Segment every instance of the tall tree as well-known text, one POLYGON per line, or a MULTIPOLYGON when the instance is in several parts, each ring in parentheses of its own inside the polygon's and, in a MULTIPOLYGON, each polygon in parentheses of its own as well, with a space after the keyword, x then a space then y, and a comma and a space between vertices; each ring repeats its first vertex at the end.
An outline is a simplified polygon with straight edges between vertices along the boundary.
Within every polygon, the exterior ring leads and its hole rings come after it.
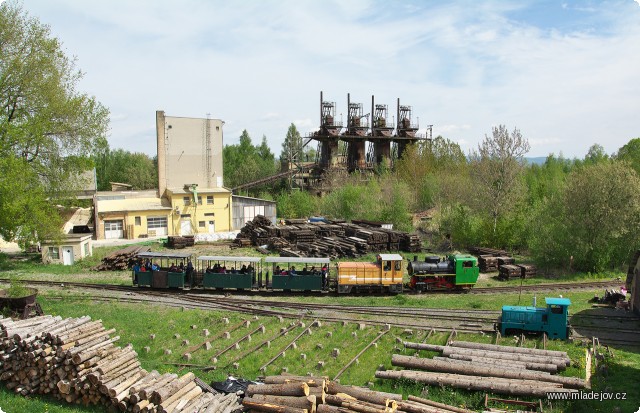
POLYGON ((471 172, 477 187, 476 195, 479 202, 478 209, 487 211, 492 221, 493 233, 496 234, 498 220, 517 203, 520 195, 520 179, 524 164, 524 155, 531 149, 527 139, 523 137, 520 131, 516 128, 510 133, 503 124, 493 128, 491 137, 485 135, 485 139, 478 145, 478 149, 471 153, 472 166, 471 172))
POLYGON ((110 182, 118 182, 132 185, 134 189, 140 189, 140 190, 157 188, 158 183, 157 170, 157 165, 154 159, 143 153, 131 152, 122 149, 110 150, 108 149, 93 157, 96 167, 98 190, 110 190, 110 182))
POLYGON ((640 175, 640 137, 632 139, 626 144, 619 149, 617 154, 616 159, 623 161, 628 162, 633 169, 640 175))
POLYGON ((7 1, 0 4, 0 119, 0 159, 3 159, 1 180, 7 180, 20 176, 20 181, 32 199, 29 209, 38 209, 32 214, 15 207, 21 203, 11 182, 0 182, 0 232, 5 239, 14 239, 26 243, 53 235, 59 222, 52 203, 45 200, 54 200, 68 193, 73 187, 74 178, 92 165, 86 154, 92 154, 100 145, 108 127, 108 110, 93 97, 78 91, 77 86, 83 74, 75 67, 75 61, 66 56, 59 40, 51 35, 49 27, 32 17, 16 1, 7 1), (52 219, 40 219, 45 215, 52 219))
POLYGON ((237 145, 226 145, 223 150, 223 157, 225 181, 225 185, 232 188, 244 183, 250 182, 260 178, 274 174, 276 169, 275 164, 275 156, 268 147, 266 138, 264 135, 260 146, 254 146, 248 131, 243 130, 237 145))
POLYGON ((297 162, 305 160, 301 158, 303 155, 303 143, 302 138, 295 125, 296 124, 291 123, 289 127, 284 141, 282 145, 282 150, 280 156, 280 160, 286 162, 297 162))

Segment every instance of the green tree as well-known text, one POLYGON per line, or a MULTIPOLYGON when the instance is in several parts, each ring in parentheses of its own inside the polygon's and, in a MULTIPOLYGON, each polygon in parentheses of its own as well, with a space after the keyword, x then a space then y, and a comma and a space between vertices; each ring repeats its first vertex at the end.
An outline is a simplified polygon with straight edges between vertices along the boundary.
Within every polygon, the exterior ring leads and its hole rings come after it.
POLYGON ((640 175, 640 137, 632 139, 626 144, 619 149, 616 158, 618 160, 628 162, 633 169, 640 175))
POLYGON ((633 169, 623 163, 606 162, 580 168, 573 171, 568 178, 566 186, 560 195, 552 198, 540 207, 532 224, 539 231, 531 245, 532 251, 539 261, 548 265, 562 265, 573 261, 575 269, 584 271, 597 272, 607 269, 620 268, 640 243, 637 238, 636 229, 640 224, 640 179, 633 169))
POLYGON ((226 145, 223 150, 223 164, 225 180, 225 185, 232 188, 242 184, 247 183, 274 174, 276 170, 275 159, 274 155, 268 147, 266 138, 264 135, 260 146, 254 146, 247 130, 243 130, 237 145, 226 145))
POLYGON ((110 190, 110 182, 118 182, 132 185, 134 189, 140 189, 140 190, 157 188, 158 183, 157 170, 157 163, 154 159, 143 153, 131 152, 122 149, 110 150, 109 149, 93 157, 96 167, 98 190, 106 191, 110 190))
POLYGON ((607 161, 609 160, 609 155, 605 151, 604 147, 599 144, 593 144, 589 149, 585 157, 585 164, 591 165, 607 161))
POLYGON ((303 155, 303 143, 302 138, 295 125, 292 122, 288 129, 284 142, 283 141, 280 157, 281 162, 298 162, 305 160, 301 158, 303 155))
POLYGON ((524 166, 524 155, 530 150, 530 145, 517 128, 510 133, 503 124, 493 128, 491 137, 485 135, 485 139, 478 145, 478 149, 471 154, 471 172, 476 188, 476 209, 486 211, 492 223, 492 232, 495 238, 499 219, 511 209, 519 200, 522 195, 521 178, 524 166))
POLYGON ((0 4, 0 104, 3 109, 0 113, 0 157, 3 161, 0 188, 0 227, 4 238, 17 240, 23 244, 52 235, 52 226, 57 226, 54 202, 59 198, 68 196, 68 191, 74 189, 74 178, 92 166, 86 155, 90 155, 100 148, 108 126, 108 110, 93 97, 78 91, 77 86, 83 74, 75 67, 75 61, 66 56, 59 40, 51 35, 49 27, 28 15, 17 2, 10 1, 0 4), (16 219, 16 207, 21 204, 22 194, 15 193, 16 187, 6 180, 17 179, 24 187, 17 190, 28 191, 30 202, 21 219, 16 219))

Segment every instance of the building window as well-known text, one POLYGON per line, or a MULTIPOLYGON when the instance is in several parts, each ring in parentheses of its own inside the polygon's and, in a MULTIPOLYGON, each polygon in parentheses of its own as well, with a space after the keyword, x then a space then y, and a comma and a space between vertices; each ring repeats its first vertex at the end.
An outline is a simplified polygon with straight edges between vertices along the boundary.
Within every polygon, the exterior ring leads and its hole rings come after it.
POLYGON ((49 256, 53 259, 60 259, 59 248, 57 247, 49 247, 49 256))
POLYGON ((191 204, 191 198, 187 196, 185 196, 184 198, 183 196, 183 201, 185 206, 187 206, 191 204))
POLYGON ((167 217, 148 217, 147 220, 147 228, 150 229, 166 228, 167 226, 167 217))
POLYGON ((214 200, 213 196, 207 196, 207 205, 212 205, 214 204, 214 200))
MULTIPOLYGON (((89 256, 89 243, 87 243, 89 242, 85 243, 83 247, 84 249, 84 257, 89 256)), ((140 217, 135 217, 138 218, 140 217)), ((139 225, 141 224, 136 224, 139 225)))
POLYGON ((214 217, 215 215, 215 213, 205 213, 204 216, 207 217, 214 217))
POLYGON ((205 228, 205 221, 199 221, 199 227, 201 228, 205 228))
POLYGON ((136 216, 135 219, 135 224, 136 226, 140 226, 141 224, 141 218, 140 216, 136 216))
POLYGON ((201 205, 202 205, 202 197, 200 196, 198 196, 198 204, 201 205))

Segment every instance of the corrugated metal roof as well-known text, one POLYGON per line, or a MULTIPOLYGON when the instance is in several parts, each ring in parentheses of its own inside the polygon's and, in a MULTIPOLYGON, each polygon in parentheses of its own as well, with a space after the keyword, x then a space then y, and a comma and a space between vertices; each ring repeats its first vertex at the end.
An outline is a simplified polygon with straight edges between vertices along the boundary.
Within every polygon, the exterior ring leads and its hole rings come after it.
POLYGON ((271 204, 276 204, 276 201, 269 200, 258 198, 251 197, 238 195, 232 195, 232 198, 237 198, 253 200, 271 204))
POLYGON ((320 264, 330 264, 330 259, 328 258, 299 257, 298 257, 265 257, 265 263, 299 263, 320 264))
POLYGON ((545 297, 545 301, 547 305, 556 305, 567 306, 571 304, 571 303, 570 299, 566 298, 547 297, 546 299, 545 297))
POLYGON ((231 256, 199 256, 196 260, 207 261, 231 261, 256 262, 260 262, 262 258, 260 257, 253 257, 231 256))
POLYGON ((176 258, 189 258, 193 255, 189 253, 171 252, 141 252, 137 254, 137 257, 146 258, 169 258, 167 259, 176 258))
POLYGON ((163 198, 159 198, 136 198, 112 200, 99 200, 97 204, 97 213, 108 212, 137 211, 160 210, 172 210, 171 205, 169 200, 163 198))
MULTIPOLYGON (((215 193, 231 193, 232 191, 226 188, 222 187, 208 188, 204 188, 198 187, 196 190, 198 194, 215 193)), ((192 195, 193 191, 182 188, 168 188, 167 190, 173 194, 185 194, 192 195)))
POLYGON ((403 258, 401 255, 397 254, 379 254, 379 257, 383 260, 403 260, 403 258))

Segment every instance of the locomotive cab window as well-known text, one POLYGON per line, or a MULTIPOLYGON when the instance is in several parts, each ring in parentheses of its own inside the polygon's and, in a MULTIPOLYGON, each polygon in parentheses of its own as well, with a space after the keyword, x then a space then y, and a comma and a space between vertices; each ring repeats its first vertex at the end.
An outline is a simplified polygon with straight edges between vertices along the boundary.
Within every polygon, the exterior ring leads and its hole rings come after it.
POLYGON ((464 261, 463 263, 463 267, 465 268, 469 268, 473 267, 473 261, 464 261))
POLYGON ((384 267, 384 271, 388 271, 391 270, 391 261, 385 261, 384 267))
POLYGON ((400 271, 401 269, 401 263, 400 261, 396 261, 395 264, 395 269, 396 271, 400 271))
POLYGON ((551 313, 556 314, 562 314, 563 312, 563 308, 562 306, 554 305, 550 305, 551 313))

